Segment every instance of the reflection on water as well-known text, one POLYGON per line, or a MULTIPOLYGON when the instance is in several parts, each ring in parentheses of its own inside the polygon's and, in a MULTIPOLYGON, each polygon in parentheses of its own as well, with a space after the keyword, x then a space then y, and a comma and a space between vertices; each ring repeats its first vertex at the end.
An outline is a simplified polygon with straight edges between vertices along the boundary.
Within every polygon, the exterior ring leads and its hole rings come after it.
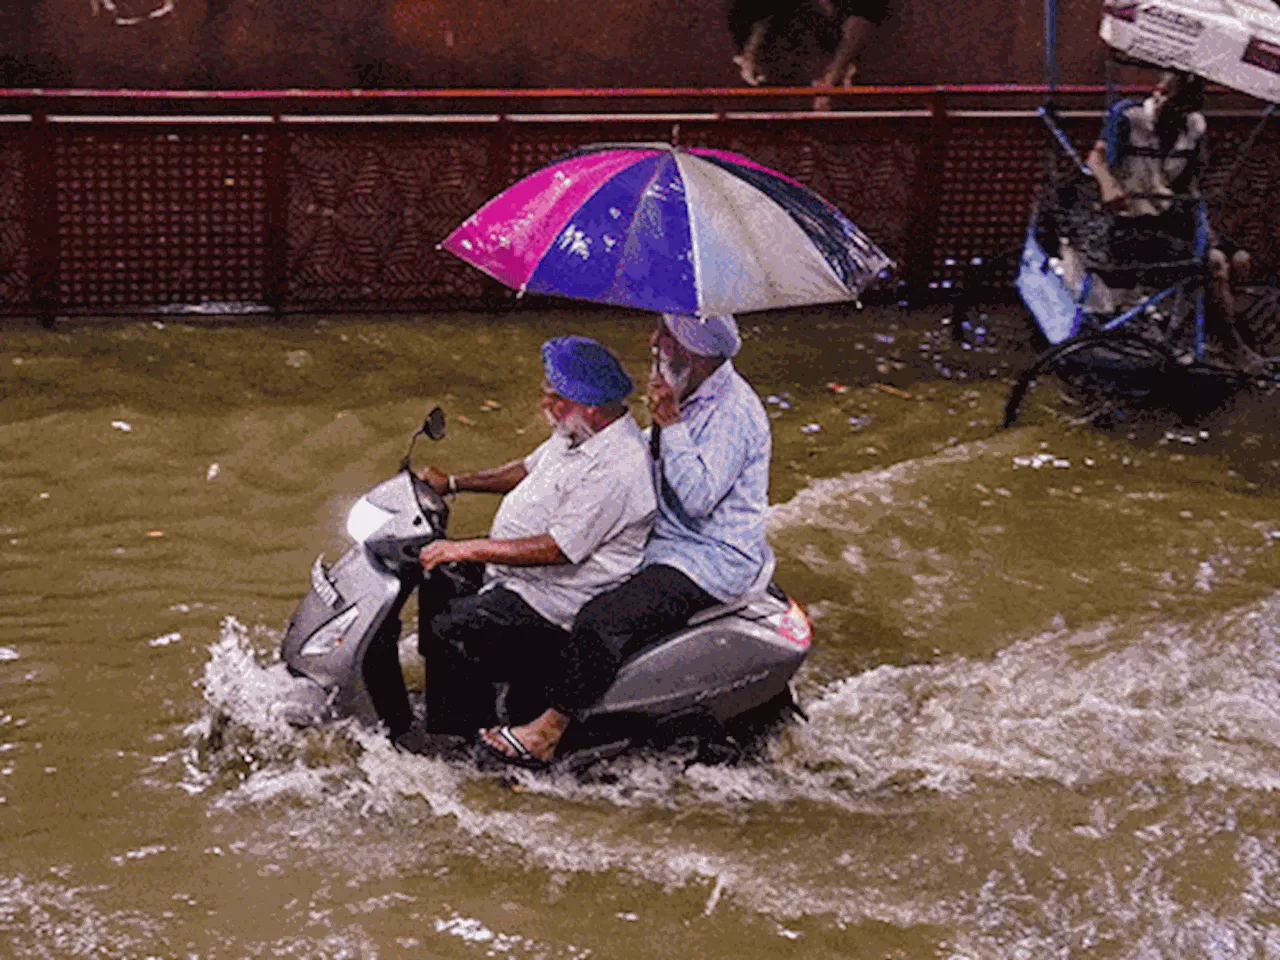
MULTIPOLYGON (((813 313, 782 318, 749 337, 740 365, 770 402, 776 436, 771 536, 781 560, 779 579, 815 616, 815 652, 798 683, 810 720, 783 729, 758 763, 713 767, 681 755, 631 756, 586 777, 494 775, 403 753, 350 722, 324 731, 291 731, 274 716, 274 652, 314 554, 341 550, 341 520, 354 497, 395 469, 404 438, 434 401, 451 413, 450 438, 425 453, 455 471, 503 462, 539 441, 537 344, 575 328, 602 337, 641 373, 646 322, 602 313, 207 329, 166 323, 9 334, 0 345, 0 580, 0 943, 6 956, 588 957, 709 957, 1268 956, 1280 948, 1280 861, 1274 792, 1280 781, 1279 522, 1275 514, 1267 399, 1243 403, 1202 424, 1146 423, 1101 432, 1034 415, 1018 430, 996 430, 1005 388, 990 372, 1017 355, 962 352, 935 338, 926 315, 813 313)), ((456 535, 483 530, 494 504, 463 497, 453 520, 456 535)))

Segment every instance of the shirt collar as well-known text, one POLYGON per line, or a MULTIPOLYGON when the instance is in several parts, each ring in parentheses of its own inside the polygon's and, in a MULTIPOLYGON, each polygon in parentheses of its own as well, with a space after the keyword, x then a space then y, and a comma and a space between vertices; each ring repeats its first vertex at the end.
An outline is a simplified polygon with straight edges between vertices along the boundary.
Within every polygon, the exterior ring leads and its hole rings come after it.
POLYGON ((734 368, 731 360, 727 359, 709 376, 699 385, 697 389, 682 401, 680 405, 683 408, 714 398, 726 388, 734 372, 734 368))
POLYGON ((630 412, 626 412, 602 430, 592 436, 575 447, 568 447, 569 454, 581 454, 591 457, 595 456, 619 439, 631 434, 639 435, 639 428, 630 412))

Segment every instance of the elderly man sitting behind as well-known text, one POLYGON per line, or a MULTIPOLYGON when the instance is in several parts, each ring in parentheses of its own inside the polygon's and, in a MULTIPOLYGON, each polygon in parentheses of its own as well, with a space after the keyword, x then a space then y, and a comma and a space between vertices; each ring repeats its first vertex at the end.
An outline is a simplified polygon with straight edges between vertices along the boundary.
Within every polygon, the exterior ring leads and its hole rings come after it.
POLYGON ((759 397, 730 361, 742 344, 733 316, 698 317, 665 314, 650 339, 654 360, 648 400, 655 424, 650 437, 654 480, 659 492, 658 515, 645 550, 643 569, 622 585, 595 598, 583 608, 564 647, 547 709, 531 723, 482 731, 482 743, 502 760, 527 766, 543 765, 552 757, 571 719, 604 695, 624 660, 653 639, 682 626, 693 614, 721 602, 729 602, 748 592, 773 557, 765 536, 771 445, 770 423, 759 397))
MULTIPOLYGON (((538 706, 576 615, 586 602, 638 570, 656 509, 648 449, 625 401, 634 386, 621 363, 606 347, 586 337, 572 336, 548 340, 542 347, 545 375, 541 406, 555 433, 526 457, 496 468, 452 477, 431 466, 422 471, 422 479, 440 494, 470 491, 505 494, 487 539, 434 541, 421 551, 421 564, 428 575, 441 563, 476 562, 487 564, 479 593, 452 598, 440 608, 421 610, 420 648, 427 662, 428 729, 437 733, 474 733, 478 725, 494 722, 494 682, 511 681, 511 691, 538 706)), ((518 719, 518 706, 509 695, 508 712, 518 719)))

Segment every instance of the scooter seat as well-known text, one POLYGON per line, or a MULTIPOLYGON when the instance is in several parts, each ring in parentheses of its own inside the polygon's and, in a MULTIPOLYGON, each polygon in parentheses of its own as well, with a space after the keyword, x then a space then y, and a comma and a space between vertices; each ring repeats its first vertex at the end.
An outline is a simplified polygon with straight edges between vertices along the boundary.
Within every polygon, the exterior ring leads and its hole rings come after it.
POLYGON ((696 613, 688 619, 687 626, 694 626, 729 615, 747 607, 750 603, 768 591, 772 584, 773 575, 776 569, 776 558, 770 556, 752 584, 744 594, 730 601, 706 608, 696 613))

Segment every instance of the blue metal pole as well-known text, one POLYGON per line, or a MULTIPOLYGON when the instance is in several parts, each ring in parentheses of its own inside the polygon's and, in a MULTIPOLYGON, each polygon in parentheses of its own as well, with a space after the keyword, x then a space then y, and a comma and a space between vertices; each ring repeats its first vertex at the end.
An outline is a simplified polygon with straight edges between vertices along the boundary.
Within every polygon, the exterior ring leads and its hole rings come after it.
POLYGON ((1052 101, 1055 92, 1057 75, 1056 64, 1056 0, 1045 0, 1044 13, 1045 76, 1049 100, 1052 101))
MULTIPOLYGON (((1207 201, 1202 198, 1197 202, 1196 218, 1195 258, 1202 277, 1205 275, 1210 238, 1208 207, 1207 201)), ((1194 346, 1194 354, 1197 359, 1203 359, 1205 355, 1206 338, 1205 323, 1205 281, 1202 279, 1198 287, 1196 297, 1196 316, 1194 346)))
POLYGON ((1078 152, 1068 135, 1061 128, 1056 121, 1056 116, 1049 106, 1038 109, 1038 114, 1047 127, 1059 146, 1085 177, 1092 177, 1092 170, 1078 152))
POLYGON ((1197 359, 1203 360, 1205 356, 1206 335, 1205 330, 1205 290, 1203 284, 1196 290, 1196 312, 1194 354, 1197 359))
POLYGON ((1180 289, 1180 285, 1174 285, 1163 290, 1139 303, 1101 326, 1102 332, 1109 332, 1118 328, 1128 322, 1148 308, 1157 304, 1180 289))

